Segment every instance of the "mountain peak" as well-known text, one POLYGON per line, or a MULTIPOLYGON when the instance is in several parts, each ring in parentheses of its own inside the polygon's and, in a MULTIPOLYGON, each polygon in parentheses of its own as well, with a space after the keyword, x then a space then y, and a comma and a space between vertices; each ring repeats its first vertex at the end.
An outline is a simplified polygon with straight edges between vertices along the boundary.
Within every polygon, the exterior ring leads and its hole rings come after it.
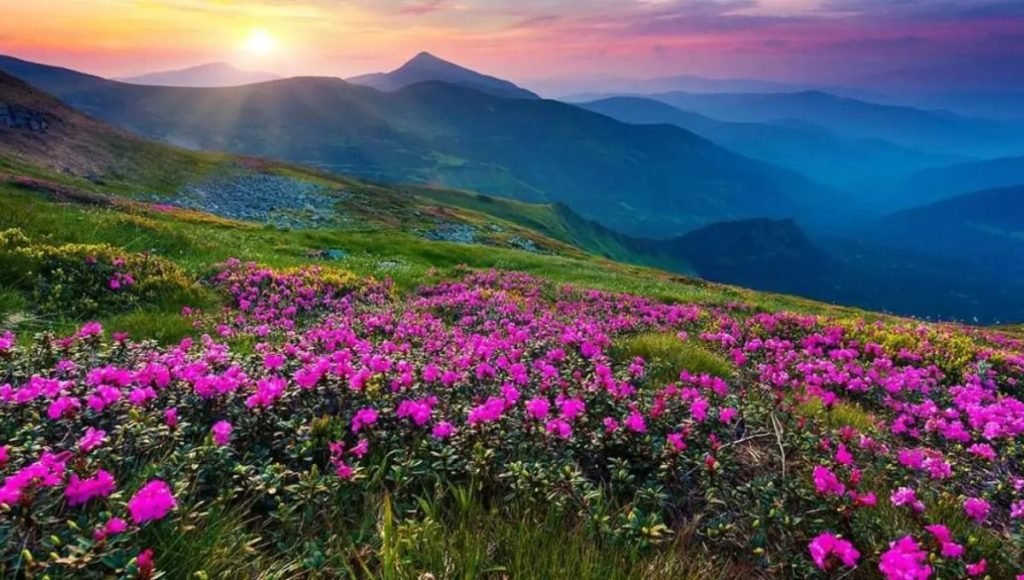
POLYGON ((384 91, 394 91, 418 83, 436 81, 470 88, 476 91, 506 98, 527 99, 538 99, 537 95, 508 81, 480 73, 441 58, 429 52, 422 51, 398 68, 388 73, 374 73, 346 79, 353 84, 369 86, 384 91))

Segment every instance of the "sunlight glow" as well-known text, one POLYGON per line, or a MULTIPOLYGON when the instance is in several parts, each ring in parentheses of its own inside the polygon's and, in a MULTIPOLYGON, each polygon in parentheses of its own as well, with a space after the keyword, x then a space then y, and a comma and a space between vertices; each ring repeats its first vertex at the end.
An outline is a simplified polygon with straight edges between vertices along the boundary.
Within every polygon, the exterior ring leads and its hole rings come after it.
POLYGON ((254 28, 250 31, 245 43, 245 48, 250 52, 262 55, 266 55, 272 53, 277 46, 277 41, 265 28, 254 28))

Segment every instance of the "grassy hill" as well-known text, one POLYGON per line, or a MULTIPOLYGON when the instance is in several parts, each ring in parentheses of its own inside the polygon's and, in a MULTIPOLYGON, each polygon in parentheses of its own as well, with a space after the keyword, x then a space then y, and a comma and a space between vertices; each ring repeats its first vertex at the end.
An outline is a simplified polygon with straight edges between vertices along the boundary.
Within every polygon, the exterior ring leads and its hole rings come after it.
POLYGON ((53 94, 74 107, 120 127, 162 141, 183 146, 281 159, 375 180, 442 185, 535 202, 564 203, 583 216, 625 233, 668 237, 717 221, 755 217, 836 217, 833 192, 796 174, 744 158, 680 128, 628 125, 576 107, 552 101, 501 98, 445 83, 420 83, 388 94, 328 78, 298 78, 233 88, 213 89, 150 87, 122 84, 4 57, 0 67, 53 94))

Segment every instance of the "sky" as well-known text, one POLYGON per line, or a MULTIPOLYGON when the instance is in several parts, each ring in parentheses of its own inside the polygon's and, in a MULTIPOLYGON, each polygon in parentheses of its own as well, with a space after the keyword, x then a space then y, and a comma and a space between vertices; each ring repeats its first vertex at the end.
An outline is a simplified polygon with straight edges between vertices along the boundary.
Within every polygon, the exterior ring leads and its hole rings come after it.
POLYGON ((690 74, 718 77, 747 77, 808 82, 836 82, 914 67, 993 63, 990 77, 1024 62, 1024 0, 240 0, 0 0, 0 53, 108 76, 123 76, 219 61, 287 76, 306 74, 341 76, 392 69, 423 49, 473 68, 515 80, 594 75, 638 77, 690 74))

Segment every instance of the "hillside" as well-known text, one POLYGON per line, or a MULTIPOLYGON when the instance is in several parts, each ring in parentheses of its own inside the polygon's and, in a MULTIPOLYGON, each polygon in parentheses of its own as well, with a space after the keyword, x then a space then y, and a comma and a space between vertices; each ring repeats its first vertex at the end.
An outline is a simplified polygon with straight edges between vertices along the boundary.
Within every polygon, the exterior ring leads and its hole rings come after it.
POLYGON ((279 76, 269 72, 243 70, 227 63, 215 62, 174 70, 153 72, 125 78, 114 79, 125 83, 156 86, 207 87, 220 87, 237 86, 279 79, 279 76))
POLYGON ((1024 186, 1008 188, 994 189, 965 194, 930 204, 898 212, 871 225, 866 232, 871 238, 896 247, 907 248, 928 255, 942 256, 972 264, 1009 282, 1024 281, 1024 186))
MULTIPOLYGON (((795 217, 806 220, 842 219, 848 212, 836 210, 835 193, 799 175, 742 157, 687 131, 673 127, 627 125, 598 114, 553 101, 502 98, 443 83, 420 83, 389 94, 328 78, 298 78, 227 89, 166 88, 135 86, 84 77, 70 83, 65 72, 23 63, 17 67, 22 77, 82 110, 118 126, 172 144, 281 159, 381 181, 435 184, 536 202, 561 202, 588 218, 620 231, 647 236, 675 235, 717 221, 755 217, 795 217)), ((0 69, 9 67, 10 60, 0 62, 0 69)))
POLYGON ((783 124, 720 121, 695 113, 686 112, 655 99, 635 97, 613 97, 584 103, 580 106, 627 123, 640 124, 671 124, 693 132, 729 149, 758 160, 802 173, 822 183, 859 192, 867 176, 876 184, 879 179, 952 163, 959 159, 954 156, 930 154, 877 139, 846 138, 831 131, 811 126, 788 126, 783 124))
POLYGON ((683 110, 708 116, 720 121, 787 124, 811 124, 851 138, 881 140, 926 152, 973 157, 992 157, 1024 154, 1024 137, 1018 127, 1009 123, 963 117, 950 113, 919 110, 910 107, 876 104, 855 99, 840 97, 819 91, 805 91, 793 93, 766 93, 756 94, 667 92, 647 96, 683 110))
POLYGON ((538 99, 537 95, 508 81, 474 71, 437 57, 423 51, 395 70, 387 73, 373 73, 344 79, 349 83, 371 87, 383 91, 394 91, 418 83, 435 81, 458 85, 492 95, 509 98, 538 99))
POLYGON ((928 204, 958 195, 989 189, 1006 188, 1024 184, 1024 157, 1008 157, 1003 158, 944 166, 912 173, 883 186, 878 193, 901 204, 894 209, 907 209, 915 206, 928 204))

